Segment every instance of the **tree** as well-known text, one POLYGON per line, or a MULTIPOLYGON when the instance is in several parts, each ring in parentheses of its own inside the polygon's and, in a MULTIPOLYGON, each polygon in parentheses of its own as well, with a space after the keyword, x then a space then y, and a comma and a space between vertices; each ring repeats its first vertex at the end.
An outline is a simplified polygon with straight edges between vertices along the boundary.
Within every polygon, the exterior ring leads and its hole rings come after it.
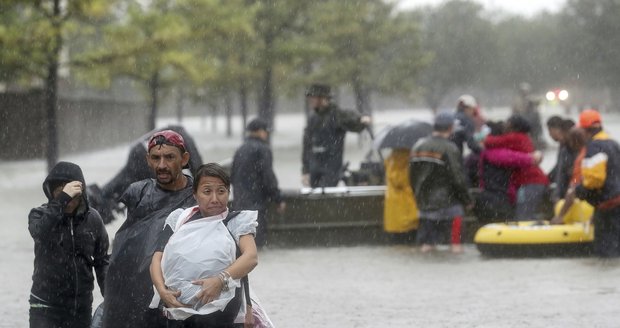
POLYGON ((304 23, 313 1, 285 0, 257 0, 255 1, 247 1, 257 6, 254 28, 257 35, 257 41, 256 49, 252 53, 260 74, 258 88, 258 115, 267 121, 272 127, 275 113, 275 85, 281 75, 277 74, 287 66, 294 62, 305 49, 305 43, 297 37, 304 29, 304 23))
POLYGON ((122 76, 128 77, 142 83, 149 99, 150 109, 147 129, 154 129, 159 104, 160 92, 183 80, 199 81, 203 76, 210 74, 208 65, 203 61, 196 61, 192 53, 185 48, 191 33, 187 20, 175 10, 175 1, 157 0, 145 5, 131 3, 127 9, 126 17, 113 24, 105 27, 103 42, 86 51, 75 60, 83 71, 83 76, 89 76, 88 81, 100 86, 108 86, 115 77, 122 76))
POLYGON ((561 23, 564 29, 564 42, 560 46, 574 78, 579 80, 584 84, 596 87, 607 87, 612 90, 611 94, 615 104, 620 104, 620 96, 618 92, 620 88, 620 64, 617 59, 620 48, 620 22, 617 18, 620 13, 620 1, 568 0, 565 9, 561 14, 561 23))
POLYGON ((96 22, 108 14, 115 1, 97 0, 41 0, 37 1, 17 0, 6 0, 0 6, 0 17, 2 21, 0 25, 0 40, 2 44, 0 48, 0 61, 6 69, 4 74, 0 78, 6 82, 21 84, 27 87, 42 81, 44 93, 44 103, 47 124, 46 153, 46 159, 48 170, 54 166, 58 159, 58 147, 57 124, 56 118, 58 98, 58 75, 59 67, 66 64, 62 62, 60 56, 66 40, 88 30, 76 27, 84 25, 88 22, 96 22))
POLYGON ((317 68, 316 76, 335 85, 346 84, 350 85, 355 96, 357 110, 364 113, 371 113, 370 98, 372 91, 382 91, 388 93, 403 89, 404 84, 399 85, 396 76, 403 77, 403 73, 407 76, 407 80, 414 78, 422 63, 423 55, 419 48, 420 44, 416 25, 395 14, 393 5, 378 0, 351 0, 347 1, 328 1, 319 6, 311 23, 314 28, 314 37, 317 43, 326 47, 329 50, 314 63, 317 68))
POLYGON ((251 66, 248 57, 256 40, 253 28, 253 22, 256 12, 256 5, 247 5, 245 0, 214 1, 210 0, 184 0, 179 2, 179 12, 187 19, 192 31, 189 42, 195 45, 191 49, 196 60, 207 60, 207 64, 211 67, 212 74, 204 77, 196 87, 207 89, 209 96, 216 99, 208 99, 213 103, 223 102, 226 111, 227 121, 227 135, 231 137, 231 117, 233 109, 233 96, 236 91, 240 94, 244 128, 247 115, 247 103, 248 89, 256 83, 257 76, 255 68, 251 66), (202 15, 207 11, 210 15, 202 15))
POLYGON ((490 21, 486 20, 482 17, 482 6, 471 2, 456 0, 452 0, 435 9, 426 9, 422 15, 423 48, 431 52, 432 60, 428 66, 423 72, 420 80, 424 98, 431 109, 436 110, 446 94, 455 88, 480 84, 487 64, 492 62, 495 51, 494 37, 492 33, 493 27, 490 21))

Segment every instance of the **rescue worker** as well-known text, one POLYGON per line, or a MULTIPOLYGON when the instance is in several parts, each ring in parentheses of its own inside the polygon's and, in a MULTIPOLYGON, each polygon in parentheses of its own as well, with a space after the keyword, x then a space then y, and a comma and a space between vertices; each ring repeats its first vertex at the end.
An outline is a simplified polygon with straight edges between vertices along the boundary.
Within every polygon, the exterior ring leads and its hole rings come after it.
POLYGON ((106 278, 105 303, 103 317, 103 327, 113 328, 132 327, 166 327, 166 319, 159 309, 149 309, 148 307, 154 293, 149 269, 160 232, 163 230, 166 217, 175 209, 193 206, 197 203, 193 196, 193 177, 184 174, 182 170, 188 163, 190 159, 182 136, 171 130, 165 130, 153 134, 148 143, 146 160, 155 177, 132 183, 122 195, 120 200, 127 208, 127 218, 115 235, 108 273, 106 278))
POLYGON ((314 112, 310 117, 303 134, 302 167, 302 182, 304 186, 311 186, 311 188, 336 186, 343 176, 343 160, 344 142, 347 131, 360 132, 366 128, 371 122, 370 116, 364 115, 351 111, 344 111, 331 102, 331 87, 323 84, 312 84, 305 94, 310 106, 314 112))
POLYGON ((231 170, 231 179, 234 193, 233 206, 234 210, 258 210, 258 225, 255 240, 258 247, 265 246, 267 234, 266 209, 270 202, 277 204, 277 212, 283 213, 286 206, 282 199, 277 178, 273 170, 273 155, 268 143, 269 135, 269 128, 267 122, 257 117, 248 123, 246 129, 248 134, 243 145, 238 148, 234 155, 231 170))
MULTIPOLYGON (((612 140, 603 129, 601 116, 599 112, 591 108, 582 112, 579 117, 579 126, 584 129, 590 139, 587 144, 585 157, 582 162, 582 182, 575 187, 575 196, 586 201, 595 207, 593 221, 595 230, 594 245, 594 253, 601 257, 620 257, 620 174, 618 170, 620 166, 620 147, 616 141, 612 140)), ((568 192, 572 192, 570 187, 568 192)))
MULTIPOLYGON (((446 244, 451 241, 452 225, 455 217, 462 217, 464 213, 464 207, 472 207, 472 201, 467 188, 458 149, 449 139, 453 131, 455 121, 453 113, 442 112, 438 114, 435 119, 433 132, 431 136, 418 141, 413 148, 410 169, 410 181, 420 212, 420 222, 417 234, 417 239, 423 253, 433 250, 437 244, 446 244)), ((457 253, 462 252, 462 245, 455 243, 451 243, 452 252, 457 253)))

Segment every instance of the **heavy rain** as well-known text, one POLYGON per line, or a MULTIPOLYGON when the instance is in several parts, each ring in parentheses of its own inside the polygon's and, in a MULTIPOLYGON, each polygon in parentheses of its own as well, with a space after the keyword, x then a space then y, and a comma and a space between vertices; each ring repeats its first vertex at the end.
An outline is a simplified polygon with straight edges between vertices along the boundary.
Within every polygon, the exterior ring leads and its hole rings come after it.
MULTIPOLYGON (((156 131, 178 130, 191 157, 184 172, 189 175, 203 163, 217 163, 232 175, 231 210, 256 210, 266 229, 253 234, 258 254, 255 268, 235 256, 229 261, 248 266, 252 302, 257 301, 271 321, 256 327, 617 327, 620 298, 620 218, 613 216, 620 190, 620 148, 610 140, 620 139, 620 69, 618 65, 620 1, 575 0, 531 1, 529 7, 510 1, 248 0, 11 0, 0 3, 0 195, 2 202, 0 241, 2 290, 0 327, 27 327, 56 316, 78 323, 80 310, 87 311, 86 322, 105 299, 115 299, 111 307, 163 316, 160 310, 135 309, 139 284, 147 287, 149 303, 157 288, 150 265, 156 242, 144 238, 144 261, 129 278, 118 273, 133 265, 121 261, 138 248, 128 242, 126 219, 132 215, 119 199, 131 183, 147 178, 164 191, 172 169, 152 170, 149 163, 167 161, 150 152, 179 146, 168 133, 162 142, 151 138, 156 131), (78 185, 101 215, 110 242, 111 268, 104 298, 97 280, 97 256, 83 258, 90 245, 66 244, 68 234, 51 240, 61 228, 33 232, 33 210, 50 201, 45 195, 70 194, 68 180, 49 180, 57 162, 76 163, 85 177, 78 185), (429 160, 423 147, 434 137, 462 149, 458 175, 470 201, 456 196, 429 203, 427 197, 452 171, 431 175, 429 184, 420 183, 429 162, 451 163, 447 158, 429 160), (251 162, 239 172, 235 154, 253 138, 260 139, 257 147, 270 154, 279 193, 257 184, 250 172, 265 162, 251 162), (517 132, 530 139, 531 147, 502 153, 512 164, 492 164, 490 151, 506 136, 517 132), (266 209, 241 204, 241 191, 234 192, 240 177, 251 176, 249 194, 266 200, 266 209), (90 305, 88 292, 68 297, 63 293, 78 285, 76 258, 91 274, 80 273, 94 286, 90 305), (594 188, 587 179, 598 166, 604 157, 604 182, 594 188), (346 109, 326 123, 316 119, 324 108, 346 109), (579 145, 579 136, 586 136, 567 167, 560 165, 562 154, 579 145), (570 125, 564 138, 553 134, 554 119, 570 125), (343 137, 343 155, 328 152, 339 143, 336 131, 343 137), (321 158, 336 164, 316 171, 321 158), (575 203, 561 216, 562 202, 571 202, 575 203), (472 133, 468 131, 463 120, 471 120, 472 133), (395 172, 405 186, 396 186, 395 172), (603 228, 608 242, 600 242, 603 228), (491 177, 489 167, 500 173, 491 177)), ((105 313, 103 327, 144 326, 146 321, 134 316, 125 322, 105 313)), ((232 266, 215 271, 221 296, 236 277, 232 266)), ((233 224, 231 244, 245 255, 247 244, 233 234, 239 223, 233 224)), ((70 221, 70 240, 80 243, 79 225, 70 221)), ((160 230, 171 209, 157 218, 160 230)), ((451 182, 450 192, 458 193, 459 182, 451 182)), ((78 218, 77 210, 59 218, 78 218)), ((169 201, 155 198, 149 206, 169 201)))

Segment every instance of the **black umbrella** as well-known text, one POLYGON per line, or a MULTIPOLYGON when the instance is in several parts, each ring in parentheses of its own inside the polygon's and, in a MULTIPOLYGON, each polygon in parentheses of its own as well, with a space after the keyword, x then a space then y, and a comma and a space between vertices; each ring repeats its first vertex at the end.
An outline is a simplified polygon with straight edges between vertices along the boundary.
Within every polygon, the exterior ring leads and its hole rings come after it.
POLYGON ((373 147, 378 150, 386 148, 403 148, 410 149, 419 139, 430 135, 432 131, 432 126, 428 123, 416 120, 409 120, 401 123, 384 128, 376 137, 373 144, 373 147))

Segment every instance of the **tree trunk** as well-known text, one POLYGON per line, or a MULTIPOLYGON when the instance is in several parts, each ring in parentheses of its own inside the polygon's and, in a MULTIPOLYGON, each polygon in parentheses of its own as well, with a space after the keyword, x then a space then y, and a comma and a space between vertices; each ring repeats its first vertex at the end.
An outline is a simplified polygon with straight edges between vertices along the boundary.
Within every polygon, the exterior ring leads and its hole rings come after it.
POLYGON ((273 50, 273 37, 269 35, 265 35, 265 61, 263 70, 262 87, 260 91, 259 90, 258 116, 267 121, 271 129, 273 129, 274 109, 273 80, 273 62, 271 54, 273 50))
MULTIPOLYGON (((242 80, 239 91, 240 103, 242 120, 242 124, 241 131, 244 131, 245 131, 245 127, 247 126, 248 112, 248 94, 247 85, 242 80)), ((242 132, 241 135, 242 140, 244 137, 244 133, 242 132)))
POLYGON ((48 66, 45 89, 45 101, 47 125, 47 148, 46 155, 48 173, 58 161, 58 145, 57 116, 58 94, 58 78, 59 56, 62 45, 62 37, 60 29, 61 20, 60 19, 61 10, 60 5, 60 0, 54 0, 54 4, 52 22, 53 31, 55 34, 53 40, 53 47, 49 55, 48 66))
POLYGON ((219 110, 217 101, 212 101, 214 102, 210 102, 210 106, 211 122, 212 126, 211 127, 213 133, 216 133, 217 131, 217 120, 218 112, 219 110))
POLYGON ((370 92, 367 87, 364 86, 360 80, 356 79, 353 83, 354 90, 356 102, 356 109, 361 113, 369 115, 372 115, 372 110, 370 104, 370 92))
POLYGON ((149 124, 148 129, 150 130, 154 130, 156 126, 156 122, 158 106, 158 102, 159 80, 159 73, 157 70, 151 77, 148 83, 150 92, 150 111, 148 123, 149 124))
POLYGON ((184 107, 185 95, 183 91, 183 87, 182 86, 177 88, 176 109, 177 122, 180 124, 181 122, 182 124, 183 116, 183 111, 184 107))
POLYGON ((226 124, 226 136, 230 138, 231 136, 232 138, 232 124, 233 104, 231 92, 227 91, 224 97, 225 106, 226 124))
POLYGON ((273 128, 273 120, 274 116, 273 107, 273 75, 272 68, 273 67, 269 66, 264 69, 263 74, 263 79, 262 88, 260 91, 260 95, 258 112, 258 116, 267 121, 270 128, 273 128))

